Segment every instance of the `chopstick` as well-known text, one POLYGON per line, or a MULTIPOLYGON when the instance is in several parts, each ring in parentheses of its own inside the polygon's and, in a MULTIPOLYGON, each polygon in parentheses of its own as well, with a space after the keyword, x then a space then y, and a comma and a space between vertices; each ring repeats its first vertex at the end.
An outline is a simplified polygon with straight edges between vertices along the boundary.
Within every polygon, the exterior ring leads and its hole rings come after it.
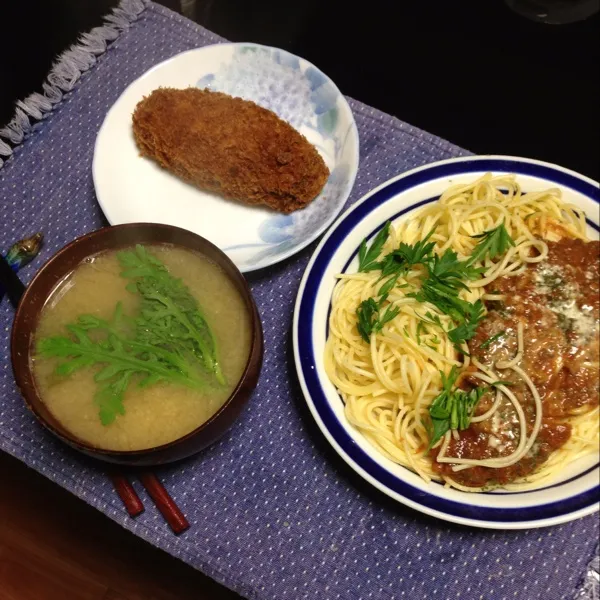
POLYGON ((14 308, 16 309, 19 302, 25 290, 25 286, 10 266, 7 260, 0 254, 0 284, 4 287, 10 301, 14 308))
POLYGON ((158 509, 175 534, 179 535, 190 527, 189 523, 173 499, 158 479, 155 474, 149 471, 142 471, 138 476, 143 485, 158 509))
MULTIPOLYGON (((7 267, 15 273, 34 259, 38 254, 41 248, 43 241, 43 234, 39 232, 34 235, 20 240, 14 243, 9 249, 5 256, 0 255, 2 259, 0 267, 0 281, 8 282, 5 287, 9 287, 9 299, 15 307, 23 293, 25 288, 18 278, 13 276, 7 271, 7 267)), ((0 282, 0 302, 2 301, 5 291, 3 286, 0 282)))
POLYGON ((127 511, 131 517, 135 517, 142 513, 145 509, 140 499, 132 485, 125 475, 112 473, 109 476, 117 493, 121 499, 127 511))
MULTIPOLYGON (((178 535, 189 528, 189 523, 173 499, 153 472, 147 471, 142 471, 138 476, 142 484, 155 504, 161 514, 176 535, 178 535)), ((144 507, 140 499, 132 485, 124 474, 111 473, 110 477, 117 492, 130 516, 135 517, 145 511, 144 507)))
MULTIPOLYGON (((177 536, 190 527, 189 523, 173 499, 153 472, 144 471, 138 474, 139 479, 163 517, 177 536)), ((122 474, 113 473, 109 474, 116 492, 121 499, 130 517, 136 517, 145 510, 141 500, 127 477, 122 474)))

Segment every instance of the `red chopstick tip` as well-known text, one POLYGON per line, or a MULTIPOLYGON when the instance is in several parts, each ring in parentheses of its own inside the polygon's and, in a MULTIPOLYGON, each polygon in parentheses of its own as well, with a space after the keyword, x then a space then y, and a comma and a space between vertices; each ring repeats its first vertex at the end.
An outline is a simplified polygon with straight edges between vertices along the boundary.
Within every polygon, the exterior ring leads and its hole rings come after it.
POLYGON ((175 526, 171 525, 171 527, 175 535, 179 535, 184 532, 190 528, 190 525, 184 517, 184 522, 175 526))
POLYGON ((143 472, 138 475, 140 480, 157 507, 175 534, 178 535, 184 532, 191 526, 173 499, 155 475, 150 472, 143 472))
POLYGON ((128 513, 131 517, 135 517, 144 512, 144 507, 140 499, 135 490, 127 478, 123 475, 115 474, 111 474, 110 477, 113 483, 114 487, 122 501, 128 513))

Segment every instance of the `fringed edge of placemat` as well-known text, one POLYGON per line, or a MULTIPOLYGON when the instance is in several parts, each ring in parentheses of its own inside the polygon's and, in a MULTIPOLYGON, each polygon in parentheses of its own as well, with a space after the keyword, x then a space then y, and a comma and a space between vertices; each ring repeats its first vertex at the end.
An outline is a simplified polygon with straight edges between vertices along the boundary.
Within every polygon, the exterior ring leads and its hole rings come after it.
POLYGON ((82 75, 96 64, 97 58, 106 52, 109 44, 115 41, 140 15, 150 5, 150 0, 121 0, 119 4, 111 13, 104 17, 104 25, 94 28, 90 31, 81 35, 78 41, 61 54, 54 63, 42 87, 43 93, 34 92, 23 100, 17 101, 13 118, 8 124, 0 130, 0 170, 13 153, 14 148, 22 144, 30 133, 35 123, 44 119, 62 100, 64 94, 72 90, 82 75))
POLYGON ((596 548, 595 554, 588 564, 573 600, 599 600, 600 596, 600 544, 596 548))

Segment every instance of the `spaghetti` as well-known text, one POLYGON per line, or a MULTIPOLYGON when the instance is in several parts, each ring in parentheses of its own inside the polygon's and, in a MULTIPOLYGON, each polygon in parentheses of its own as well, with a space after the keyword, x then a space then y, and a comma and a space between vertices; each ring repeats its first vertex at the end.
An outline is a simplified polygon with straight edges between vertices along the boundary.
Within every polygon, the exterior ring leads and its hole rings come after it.
POLYGON ((437 200, 389 230, 388 235, 361 252, 362 271, 340 274, 333 294, 324 362, 327 374, 343 398, 347 420, 386 457, 418 473, 426 481, 437 480, 464 491, 480 491, 491 488, 530 489, 552 479, 568 463, 598 448, 598 307, 584 295, 598 286, 598 242, 587 243, 585 214, 576 206, 563 202, 559 189, 523 193, 513 175, 487 175, 472 183, 451 187, 437 200), (462 416, 439 417, 454 395, 461 401, 462 416), (457 291, 448 304, 442 295, 453 286, 457 291), (571 296, 563 302, 560 296, 567 287, 571 296), (568 266, 559 261, 571 252, 568 266), (576 399, 568 390, 574 386, 578 390, 576 399), (429 292, 438 283, 437 296, 429 292), (427 243, 433 248, 427 260, 427 243), (458 282, 458 272, 468 274, 458 282), (436 278, 445 269, 446 279, 436 278))

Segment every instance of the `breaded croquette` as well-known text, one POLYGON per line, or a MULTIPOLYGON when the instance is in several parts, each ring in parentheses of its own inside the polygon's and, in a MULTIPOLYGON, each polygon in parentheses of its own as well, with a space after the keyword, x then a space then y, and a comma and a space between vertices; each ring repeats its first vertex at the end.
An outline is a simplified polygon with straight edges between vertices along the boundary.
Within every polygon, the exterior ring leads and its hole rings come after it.
POLYGON ((202 189, 252 205, 264 205, 281 212, 288 213, 303 208, 320 193, 329 175, 329 171, 320 155, 305 137, 271 111, 252 102, 217 92, 195 88, 181 89, 159 88, 139 102, 133 114, 133 130, 136 142, 143 156, 149 157, 174 174, 202 189))

